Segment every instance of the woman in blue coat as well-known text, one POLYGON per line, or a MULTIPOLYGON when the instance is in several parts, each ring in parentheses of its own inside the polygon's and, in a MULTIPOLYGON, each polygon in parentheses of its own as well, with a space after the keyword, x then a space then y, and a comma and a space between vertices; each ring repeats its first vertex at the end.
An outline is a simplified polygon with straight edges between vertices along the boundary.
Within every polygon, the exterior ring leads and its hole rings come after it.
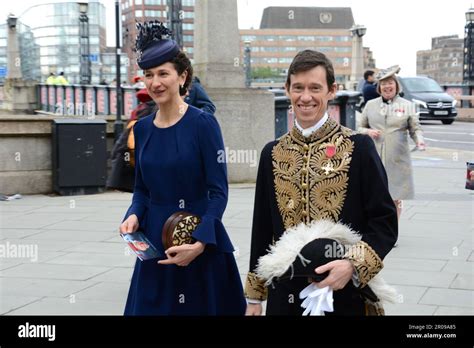
POLYGON ((141 229, 161 254, 159 260, 136 261, 124 315, 244 315, 246 306, 241 281, 233 253, 233 246, 221 221, 227 202, 228 189, 226 164, 219 160, 219 155, 225 150, 220 128, 214 116, 185 103, 182 98, 191 82, 193 70, 190 61, 173 40, 167 38, 170 33, 160 22, 137 23, 138 35, 136 42, 137 63, 144 71, 144 80, 149 94, 160 107, 158 111, 138 121, 134 127, 135 141, 135 185, 132 203, 120 228, 121 233, 132 233, 141 229), (185 211, 201 216, 201 222, 193 234, 195 243, 172 247, 164 251, 161 233, 165 222, 175 211, 185 211))

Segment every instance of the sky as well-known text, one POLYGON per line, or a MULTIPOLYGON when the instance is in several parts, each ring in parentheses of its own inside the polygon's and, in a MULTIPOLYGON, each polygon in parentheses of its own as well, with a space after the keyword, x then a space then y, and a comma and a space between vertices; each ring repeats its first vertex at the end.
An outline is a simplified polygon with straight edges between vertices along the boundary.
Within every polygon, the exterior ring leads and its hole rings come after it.
MULTIPOLYGON (((238 0, 239 29, 259 28, 262 13, 264 8, 270 6, 290 6, 351 7, 355 23, 366 26, 367 32, 363 39, 363 45, 372 49, 377 68, 384 68, 397 64, 401 66, 401 76, 416 75, 416 51, 430 49, 432 37, 456 34, 464 38, 465 12, 474 5, 474 0, 325 0, 238 0)), ((51 2, 61 2, 65 0, 30 0, 8 1, 3 0, 0 9, 0 18, 6 18, 10 12, 19 15, 27 8, 36 4, 51 2)), ((114 0, 100 0, 106 7, 107 33, 107 45, 111 46, 115 45, 115 19, 114 0)))

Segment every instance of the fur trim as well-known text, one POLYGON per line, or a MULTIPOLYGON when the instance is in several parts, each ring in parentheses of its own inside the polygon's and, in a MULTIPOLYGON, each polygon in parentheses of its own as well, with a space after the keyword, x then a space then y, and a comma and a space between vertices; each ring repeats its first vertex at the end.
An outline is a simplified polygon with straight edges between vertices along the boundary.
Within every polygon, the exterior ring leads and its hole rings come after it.
MULTIPOLYGON (((341 223, 337 223, 327 220, 312 221, 309 225, 302 223, 285 231, 279 240, 273 245, 271 245, 268 253, 259 259, 256 269, 256 275, 261 278, 266 280, 265 285, 270 285, 273 279, 279 277, 285 273, 297 257, 303 258, 300 252, 303 247, 314 239, 325 238, 334 239, 346 247, 353 245, 361 240, 361 236, 347 226, 341 223)), ((381 301, 395 303, 397 300, 397 293, 395 289, 387 284, 380 275, 376 275, 368 284, 381 301)))
POLYGON ((266 285, 269 285, 273 279, 282 276, 299 255, 299 253, 304 246, 315 239, 328 238, 336 240, 343 245, 352 245, 358 242, 361 238, 361 236, 342 223, 337 223, 327 220, 317 220, 308 225, 302 223, 285 231, 281 237, 275 244, 271 246, 268 254, 260 258, 256 270, 257 275, 261 278, 266 279, 266 285))
POLYGON ((384 279, 378 274, 372 278, 367 284, 372 290, 383 304, 388 303, 398 303, 398 294, 395 288, 386 283, 384 279))

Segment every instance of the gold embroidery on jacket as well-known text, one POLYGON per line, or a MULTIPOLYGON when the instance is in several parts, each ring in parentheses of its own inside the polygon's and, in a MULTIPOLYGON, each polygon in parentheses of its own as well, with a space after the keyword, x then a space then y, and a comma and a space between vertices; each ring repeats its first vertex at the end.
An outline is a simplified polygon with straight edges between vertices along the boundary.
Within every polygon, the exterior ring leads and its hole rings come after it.
POLYGON ((340 126, 330 118, 323 126, 308 138, 304 137, 296 127, 288 134, 281 138, 279 142, 272 151, 272 158, 275 190, 277 203, 285 229, 296 225, 301 222, 308 223, 313 220, 328 219, 337 222, 343 206, 346 195, 348 182, 348 175, 354 144, 349 137, 353 132, 349 129, 340 126), (326 154, 327 145, 335 145, 336 152, 330 159, 326 154))
POLYGON ((376 275, 378 274, 383 267, 383 262, 374 250, 366 242, 360 241, 356 244, 351 246, 344 257, 352 262, 358 275, 361 287, 366 286, 369 281, 376 275))
POLYGON ((251 299, 263 301, 267 299, 268 290, 264 283, 266 281, 260 278, 253 272, 248 272, 245 287, 245 297, 251 299))

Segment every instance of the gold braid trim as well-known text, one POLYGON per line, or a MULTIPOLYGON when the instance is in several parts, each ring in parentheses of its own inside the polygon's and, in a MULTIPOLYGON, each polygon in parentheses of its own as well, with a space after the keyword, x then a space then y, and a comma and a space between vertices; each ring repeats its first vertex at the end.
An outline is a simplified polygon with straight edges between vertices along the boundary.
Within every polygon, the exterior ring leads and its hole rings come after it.
POLYGON ((360 283, 360 287, 366 286, 369 281, 377 274, 378 274, 383 267, 383 263, 381 259, 373 249, 364 241, 360 241, 349 248, 344 257, 352 262, 358 275, 360 283))
POLYGON ((365 315, 368 316, 385 316, 385 311, 380 301, 374 303, 369 300, 365 299, 365 315))
POLYGON ((245 287, 245 297, 251 299, 263 301, 267 300, 268 291, 267 287, 263 284, 266 282, 255 274, 256 273, 248 272, 245 287))
POLYGON ((328 219, 337 222, 345 201, 349 179, 349 170, 355 143, 350 138, 354 131, 341 126, 330 117, 322 127, 306 139, 296 126, 276 144, 272 151, 272 161, 275 193, 277 204, 285 229, 295 226, 302 222, 309 223, 314 220, 328 219), (335 148, 335 153, 328 157, 326 150, 330 146, 335 148))

